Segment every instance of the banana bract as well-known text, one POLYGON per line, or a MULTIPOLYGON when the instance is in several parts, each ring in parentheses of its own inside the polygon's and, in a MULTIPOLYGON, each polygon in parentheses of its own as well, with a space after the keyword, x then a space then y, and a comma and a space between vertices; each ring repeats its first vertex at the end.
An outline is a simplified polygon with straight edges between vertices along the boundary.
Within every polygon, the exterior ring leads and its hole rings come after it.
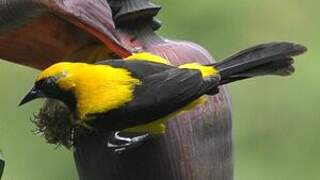
MULTIPOLYGON (((39 69, 43 69, 64 59, 70 59, 77 61, 95 62, 100 60, 114 58, 124 58, 135 52, 147 51, 163 57, 169 60, 171 64, 178 65, 190 62, 212 63, 213 59, 205 49, 194 43, 185 41, 173 41, 157 35, 154 31, 160 27, 159 22, 153 18, 161 8, 146 0, 62 0, 0 0, 0 58, 12 62, 25 65, 39 69)), ((93 134, 75 139, 74 153, 80 179, 155 179, 195 179, 232 179, 232 158, 231 108, 227 91, 223 87, 219 94, 211 98, 203 105, 170 121, 168 125, 168 130, 165 135, 154 141, 145 144, 134 153, 119 157, 105 151, 105 136, 93 134)), ((58 108, 51 109, 49 104, 44 109, 60 118, 58 108)), ((69 142, 65 139, 60 139, 56 133, 53 142, 69 142)), ((62 137, 70 137, 68 134, 62 137)))

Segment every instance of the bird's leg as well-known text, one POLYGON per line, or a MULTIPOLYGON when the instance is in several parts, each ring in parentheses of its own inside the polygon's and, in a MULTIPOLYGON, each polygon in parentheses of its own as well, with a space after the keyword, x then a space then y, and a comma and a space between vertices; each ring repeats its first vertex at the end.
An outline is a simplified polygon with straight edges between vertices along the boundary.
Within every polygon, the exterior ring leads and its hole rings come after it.
POLYGON ((137 135, 133 136, 131 135, 127 137, 119 135, 122 132, 118 131, 117 132, 113 132, 108 141, 108 142, 107 146, 117 153, 121 153, 131 149, 135 148, 139 146, 146 140, 149 138, 150 138, 150 134, 146 133, 141 135, 137 135))

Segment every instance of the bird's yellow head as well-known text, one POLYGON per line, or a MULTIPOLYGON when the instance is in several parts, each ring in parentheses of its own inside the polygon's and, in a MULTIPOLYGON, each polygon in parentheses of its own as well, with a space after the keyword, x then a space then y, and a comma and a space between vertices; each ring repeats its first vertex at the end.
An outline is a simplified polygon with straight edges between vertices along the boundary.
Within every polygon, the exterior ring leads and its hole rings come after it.
POLYGON ((75 103, 74 89, 76 85, 76 80, 75 82, 74 74, 77 70, 76 69, 80 70, 86 64, 78 63, 68 63, 64 62, 62 63, 54 64, 46 69, 38 76, 34 85, 30 92, 24 97, 20 104, 22 105, 35 99, 40 98, 50 98, 57 99, 62 101, 70 107, 75 108, 75 103))
POLYGON ((59 100, 66 104, 79 120, 85 121, 88 115, 105 112, 118 107, 129 101, 133 98, 133 93, 134 87, 140 83, 140 81, 131 76, 131 73, 125 69, 112 67, 107 65, 98 65, 82 63, 71 63, 64 62, 55 64, 44 70, 38 77, 32 89, 24 98, 21 102, 20 105, 24 104, 38 98, 51 98, 59 100))

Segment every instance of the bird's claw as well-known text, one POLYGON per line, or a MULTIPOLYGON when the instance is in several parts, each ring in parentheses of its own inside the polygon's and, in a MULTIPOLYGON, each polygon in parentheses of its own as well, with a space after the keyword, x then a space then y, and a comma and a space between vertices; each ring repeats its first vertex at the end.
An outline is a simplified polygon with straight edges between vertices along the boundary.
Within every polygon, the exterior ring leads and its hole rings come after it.
POLYGON ((120 154, 126 151, 137 147, 141 145, 144 141, 150 137, 150 134, 147 133, 145 134, 133 137, 125 137, 118 135, 121 133, 119 132, 115 132, 113 135, 112 139, 110 142, 110 140, 108 141, 107 146, 112 149, 115 153, 119 153, 120 154))

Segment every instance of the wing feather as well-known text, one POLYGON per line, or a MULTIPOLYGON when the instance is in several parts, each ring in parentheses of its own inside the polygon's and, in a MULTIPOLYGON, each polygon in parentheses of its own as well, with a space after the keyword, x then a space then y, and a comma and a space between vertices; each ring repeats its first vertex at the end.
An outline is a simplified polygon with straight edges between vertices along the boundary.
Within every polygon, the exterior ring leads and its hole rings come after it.
POLYGON ((147 76, 142 79, 142 84, 136 87, 133 100, 120 108, 101 114, 95 114, 95 121, 92 122, 92 125, 98 127, 109 130, 120 130, 139 125, 155 121, 179 110, 203 95, 209 90, 207 89, 212 87, 212 83, 218 85, 218 79, 213 78, 217 83, 210 82, 206 79, 203 79, 200 71, 196 70, 174 68, 172 67, 167 70, 147 76))

